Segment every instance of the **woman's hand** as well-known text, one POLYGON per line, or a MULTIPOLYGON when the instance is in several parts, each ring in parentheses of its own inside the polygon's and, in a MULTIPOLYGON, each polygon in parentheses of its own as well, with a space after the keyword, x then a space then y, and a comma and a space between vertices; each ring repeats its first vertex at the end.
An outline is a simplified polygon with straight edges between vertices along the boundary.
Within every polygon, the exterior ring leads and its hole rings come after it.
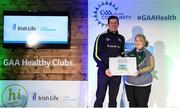
POLYGON ((136 77, 141 73, 138 71, 137 70, 133 76, 136 77))
POLYGON ((105 72, 108 77, 112 77, 112 72, 108 69, 107 68, 105 72))

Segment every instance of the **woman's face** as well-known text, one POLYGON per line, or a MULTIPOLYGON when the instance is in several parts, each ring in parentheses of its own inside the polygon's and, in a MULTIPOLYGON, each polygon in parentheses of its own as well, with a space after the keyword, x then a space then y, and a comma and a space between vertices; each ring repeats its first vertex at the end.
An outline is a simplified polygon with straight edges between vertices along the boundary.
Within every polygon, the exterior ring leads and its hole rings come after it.
POLYGON ((140 50, 140 49, 144 48, 145 44, 145 39, 142 37, 137 36, 135 39, 135 45, 136 49, 140 50))

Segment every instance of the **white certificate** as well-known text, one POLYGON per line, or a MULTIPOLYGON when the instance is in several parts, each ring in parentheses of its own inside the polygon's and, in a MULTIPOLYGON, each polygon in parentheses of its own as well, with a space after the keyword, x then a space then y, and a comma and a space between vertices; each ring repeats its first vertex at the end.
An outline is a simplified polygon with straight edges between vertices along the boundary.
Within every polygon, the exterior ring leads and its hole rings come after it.
POLYGON ((137 71, 136 58, 134 57, 110 57, 109 60, 109 68, 112 73, 113 76, 126 75, 134 75, 137 71))

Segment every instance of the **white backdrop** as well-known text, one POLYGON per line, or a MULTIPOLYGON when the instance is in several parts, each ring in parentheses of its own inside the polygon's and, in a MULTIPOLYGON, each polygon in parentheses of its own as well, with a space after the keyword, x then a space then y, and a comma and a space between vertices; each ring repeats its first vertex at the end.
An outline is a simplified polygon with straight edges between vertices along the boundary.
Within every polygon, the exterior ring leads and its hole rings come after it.
MULTIPOLYGON (((155 78, 154 79, 152 88, 149 102, 149 106, 154 107, 170 107, 168 106, 180 107, 180 103, 178 102, 180 95, 179 90, 180 92, 180 86, 178 83, 180 80, 180 74, 178 64, 180 64, 180 60, 179 56, 180 50, 179 45, 180 47, 180 16, 179 12, 180 8, 179 6, 180 2, 179 0, 145 0, 147 1, 139 0, 109 0, 111 1, 103 0, 88 0, 88 81, 89 87, 88 96, 88 105, 93 106, 95 100, 95 96, 97 81, 97 69, 95 61, 93 59, 93 49, 95 40, 98 34, 102 33, 104 31, 108 28, 103 24, 106 24, 108 16, 113 15, 117 15, 120 20, 119 33, 125 36, 126 42, 126 51, 133 47, 133 42, 134 36, 138 33, 143 33, 147 38, 150 44, 148 48, 153 54, 155 57, 155 61, 156 65, 154 73, 155 78)), ((123 93, 122 84, 119 92, 117 102, 118 100, 118 106, 124 106, 120 102, 123 93)), ((106 95, 106 99, 104 103, 104 107, 108 105, 108 98, 106 95)), ((122 102, 127 106, 126 96, 125 95, 122 102)))

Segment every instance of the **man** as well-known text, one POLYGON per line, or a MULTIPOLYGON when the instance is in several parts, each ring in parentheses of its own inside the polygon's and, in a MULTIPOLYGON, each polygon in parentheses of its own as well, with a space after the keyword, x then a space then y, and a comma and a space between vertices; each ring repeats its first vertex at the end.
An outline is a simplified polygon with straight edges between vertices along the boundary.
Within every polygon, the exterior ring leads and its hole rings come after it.
POLYGON ((119 34, 118 33, 119 19, 115 16, 110 16, 108 19, 108 30, 98 36, 95 42, 94 51, 93 57, 97 63, 98 71, 98 79, 97 84, 96 99, 94 105, 94 107, 102 107, 103 105, 104 100, 107 88, 109 85, 109 102, 108 106, 111 107, 116 107, 117 105, 116 99, 118 93, 121 80, 121 77, 119 76, 112 76, 112 74, 110 70, 108 69, 109 67, 109 57, 113 57, 124 56, 124 46, 125 40, 123 36, 119 34))

